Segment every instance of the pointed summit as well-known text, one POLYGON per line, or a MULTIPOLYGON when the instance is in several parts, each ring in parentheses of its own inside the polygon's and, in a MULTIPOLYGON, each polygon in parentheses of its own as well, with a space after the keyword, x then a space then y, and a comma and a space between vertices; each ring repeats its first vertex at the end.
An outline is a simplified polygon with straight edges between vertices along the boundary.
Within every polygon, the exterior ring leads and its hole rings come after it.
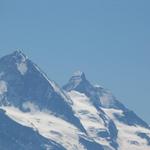
POLYGON ((83 72, 79 70, 75 72, 74 71, 73 76, 83 78, 81 79, 85 79, 85 75, 84 72, 83 72))
POLYGON ((22 50, 16 50, 12 53, 15 54, 19 55, 17 54, 23 54, 22 50))
POLYGON ((58 85, 54 82, 48 79, 48 78, 44 72, 35 64, 29 59, 26 59, 26 55, 23 54, 22 51, 16 51, 11 54, 5 56, 0 59, 0 75, 1 73, 0 79, 4 85, 0 85, 4 87, 2 92, 4 93, 0 98, 0 104, 7 106, 8 105, 16 107, 23 111, 31 111, 31 105, 36 106, 37 111, 38 109, 42 110, 42 109, 50 111, 58 116, 62 117, 63 115, 64 119, 68 120, 82 130, 83 130, 83 128, 79 121, 74 115, 74 113, 69 105, 70 99, 68 99, 66 95, 62 92, 58 85), (4 88, 5 84, 6 82, 6 88, 5 86, 4 88), (3 98, 2 100, 1 97, 3 98))
POLYGON ((76 91, 80 93, 83 93, 90 98, 91 102, 97 107, 112 108, 120 108, 125 109, 123 105, 117 101, 115 97, 106 89, 105 89, 100 86, 95 86, 90 83, 86 78, 84 73, 80 71, 76 71, 70 79, 68 83, 63 87, 63 89, 69 92, 72 91, 76 91))
POLYGON ((28 59, 28 58, 21 50, 17 50, 15 51, 10 54, 5 56, 0 59, 0 63, 7 64, 10 66, 11 64, 11 66, 17 64, 23 63, 27 61, 28 59))
POLYGON ((28 70, 28 64, 29 60, 25 54, 20 50, 17 50, 12 53, 1 58, 0 60, 0 64, 1 70, 3 67, 3 71, 6 72, 20 72, 21 75, 25 75, 28 70))
POLYGON ((81 81, 85 81, 86 79, 84 72, 83 72, 79 70, 75 72, 74 72, 70 80, 72 80, 77 83, 80 83, 81 81))
POLYGON ((80 92, 85 93, 85 92, 87 89, 88 88, 92 89, 93 87, 88 80, 87 80, 85 75, 84 72, 80 71, 77 71, 74 73, 73 74, 69 81, 63 88, 67 91, 75 90, 80 92))
POLYGON ((27 58, 27 57, 21 50, 17 50, 15 51, 11 54, 9 55, 12 56, 14 58, 25 61, 27 58))
POLYGON ((2 60, 6 59, 13 60, 11 59, 15 60, 13 59, 22 60, 26 60, 28 57, 20 50, 16 50, 10 54, 5 56, 0 59, 2 60))

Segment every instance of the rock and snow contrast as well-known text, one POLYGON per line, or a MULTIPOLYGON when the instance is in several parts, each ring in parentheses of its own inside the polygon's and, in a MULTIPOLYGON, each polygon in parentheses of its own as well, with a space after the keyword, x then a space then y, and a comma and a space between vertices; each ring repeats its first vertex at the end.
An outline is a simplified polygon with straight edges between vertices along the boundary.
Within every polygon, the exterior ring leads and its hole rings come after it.
POLYGON ((81 71, 77 71, 63 88, 59 87, 55 82, 50 80, 45 73, 24 54, 20 51, 16 51, 11 54, 3 57, 0 60, 0 136, 0 150, 150 150, 150 126, 140 118, 132 111, 127 108, 120 102, 116 98, 111 92, 99 86, 92 85, 86 78, 85 74, 81 71))

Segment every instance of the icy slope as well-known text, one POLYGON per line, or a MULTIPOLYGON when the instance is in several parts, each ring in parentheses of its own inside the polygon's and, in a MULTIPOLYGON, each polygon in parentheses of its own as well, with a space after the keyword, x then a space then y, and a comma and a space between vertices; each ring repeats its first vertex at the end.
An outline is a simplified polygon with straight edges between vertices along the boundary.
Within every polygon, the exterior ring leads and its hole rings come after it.
POLYGON ((1 108, 0 111, 0 149, 3 150, 41 150, 52 150, 50 149, 57 150, 64 150, 64 148, 53 140, 47 139, 41 136, 38 132, 33 130, 32 128, 26 127, 10 119, 1 108))
POLYGON ((86 78, 84 73, 78 71, 78 72, 73 74, 73 75, 67 84, 63 87, 64 89, 65 90, 69 92, 70 91, 74 90, 84 94, 89 98, 91 102, 97 109, 106 108, 112 108, 122 110, 124 115, 122 116, 115 117, 119 118, 117 119, 124 123, 130 125, 138 125, 142 126, 146 128, 149 128, 148 124, 145 122, 140 118, 132 111, 125 107, 122 103, 118 101, 114 95, 109 91, 99 86, 93 86, 86 78), (75 85, 77 86, 74 86, 75 85))
POLYGON ((86 130, 87 135, 91 138, 96 142, 105 147, 109 147, 110 148, 115 149, 117 148, 117 144, 115 140, 116 139, 117 131, 114 124, 113 124, 112 120, 108 118, 106 114, 101 110, 97 110, 94 105, 90 102, 90 100, 87 96, 76 91, 72 91, 67 94, 71 97, 72 101, 73 99, 73 103, 72 107, 74 111, 75 111, 77 116, 80 120, 82 124, 86 130))
POLYGON ((150 130, 146 128, 142 127, 138 125, 131 126, 119 121, 115 116, 117 115, 121 116, 125 116, 124 115, 122 110, 111 109, 107 109, 105 108, 103 109, 106 113, 115 123, 117 127, 118 131, 118 136, 117 141, 119 145, 120 149, 121 150, 131 149, 134 150, 149 150, 150 148, 150 130))
POLYGON ((79 143, 79 136, 80 132, 76 127, 71 124, 60 118, 55 116, 49 112, 44 112, 37 110, 35 110, 31 112, 27 112, 25 113, 18 109, 14 107, 6 107, 6 106, 1 109, 5 110, 7 115, 12 119, 18 123, 24 126, 26 126, 32 128, 36 131, 38 131, 39 134, 48 139, 55 141, 61 145, 69 150, 73 150, 78 149, 84 150, 83 146, 79 143))
POLYGON ((150 129, 147 123, 141 119, 132 111, 128 109, 121 103, 115 98, 111 92, 99 86, 93 86, 86 78, 83 72, 77 71, 79 72, 74 73, 67 84, 63 87, 67 92, 70 97, 73 101, 72 109, 73 108, 87 132, 89 137, 91 137, 100 144, 104 144, 115 149, 122 150, 130 149, 135 150, 139 150, 141 149, 146 150, 150 150, 150 129), (107 124, 112 123, 111 127, 107 124))

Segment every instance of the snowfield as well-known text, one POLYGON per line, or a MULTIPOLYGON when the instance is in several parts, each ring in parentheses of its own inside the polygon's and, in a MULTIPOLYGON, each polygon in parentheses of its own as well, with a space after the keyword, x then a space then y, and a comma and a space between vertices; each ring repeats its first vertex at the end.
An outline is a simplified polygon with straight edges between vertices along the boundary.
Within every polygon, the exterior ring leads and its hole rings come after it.
POLYGON ((85 94, 80 93, 76 91, 72 91, 68 93, 68 94, 73 101, 73 106, 72 104, 73 109, 75 112, 77 116, 80 120, 82 124, 86 130, 89 137, 93 139, 98 143, 105 145, 110 146, 106 139, 96 136, 98 135, 98 132, 107 130, 107 129, 104 124, 104 121, 99 117, 99 113, 94 106, 93 106, 88 97, 85 96, 85 94))
POLYGON ((115 123, 117 127, 118 131, 118 138, 117 140, 119 144, 120 150, 125 150, 129 149, 136 150, 149 150, 150 148, 150 147, 146 139, 143 139, 141 138, 136 134, 140 132, 145 133, 150 136, 150 130, 142 127, 140 126, 129 126, 120 122, 115 118, 114 114, 123 115, 121 110, 111 109, 107 109, 103 108, 103 109, 106 113, 115 123))
POLYGON ((30 127, 37 131, 43 136, 49 139, 56 141, 60 144, 67 148, 69 150, 78 150, 76 149, 84 150, 84 148, 79 142, 79 135, 80 133, 78 129, 72 125, 60 118, 56 117, 52 114, 49 112, 42 112, 38 111, 30 112, 25 113, 14 107, 2 107, 3 110, 5 110, 7 115, 12 119, 18 123, 25 126, 30 127))

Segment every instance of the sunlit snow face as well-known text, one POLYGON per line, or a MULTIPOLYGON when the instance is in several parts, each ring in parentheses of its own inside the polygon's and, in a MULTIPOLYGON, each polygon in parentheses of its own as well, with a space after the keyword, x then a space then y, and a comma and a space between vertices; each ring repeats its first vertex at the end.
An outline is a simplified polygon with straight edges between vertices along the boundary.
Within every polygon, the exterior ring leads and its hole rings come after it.
POLYGON ((24 103, 23 104, 23 109, 28 111, 29 110, 31 112, 35 112, 39 110, 38 106, 33 103, 29 101, 28 101, 24 103))
POLYGON ((17 68, 19 72, 23 75, 27 72, 28 69, 27 66, 26 62, 20 62, 22 63, 17 63, 17 68))
POLYGON ((26 56, 24 56, 20 51, 18 58, 17 63, 16 63, 18 71, 22 74, 20 75, 25 75, 25 73, 26 73, 28 69, 26 59, 27 59, 26 56))

